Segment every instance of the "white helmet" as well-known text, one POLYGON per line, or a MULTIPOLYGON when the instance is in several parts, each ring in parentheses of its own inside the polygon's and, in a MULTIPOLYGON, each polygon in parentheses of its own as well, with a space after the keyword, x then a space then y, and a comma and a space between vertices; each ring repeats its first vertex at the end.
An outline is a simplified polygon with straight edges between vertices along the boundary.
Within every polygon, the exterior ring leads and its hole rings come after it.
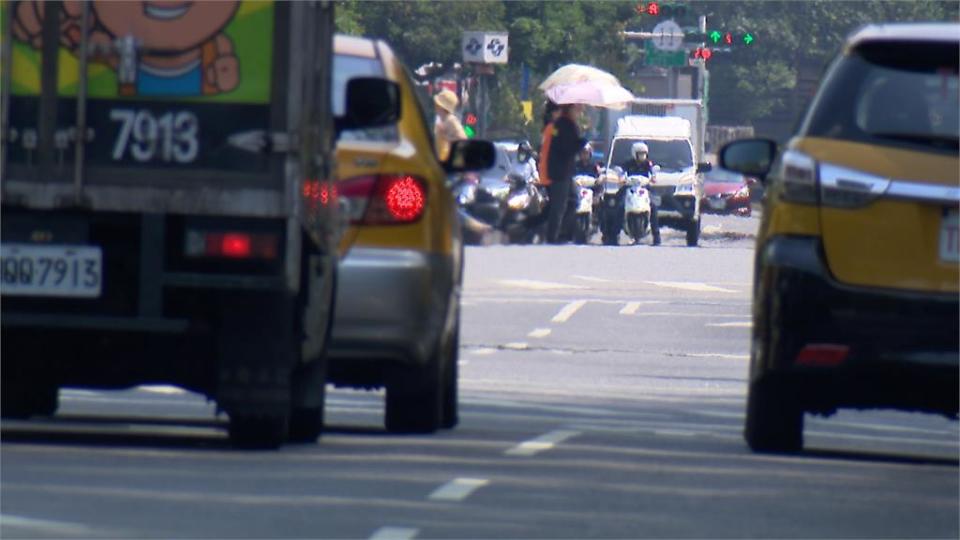
POLYGON ((647 144, 643 142, 638 142, 632 145, 632 154, 636 157, 639 153, 648 154, 649 150, 647 144))

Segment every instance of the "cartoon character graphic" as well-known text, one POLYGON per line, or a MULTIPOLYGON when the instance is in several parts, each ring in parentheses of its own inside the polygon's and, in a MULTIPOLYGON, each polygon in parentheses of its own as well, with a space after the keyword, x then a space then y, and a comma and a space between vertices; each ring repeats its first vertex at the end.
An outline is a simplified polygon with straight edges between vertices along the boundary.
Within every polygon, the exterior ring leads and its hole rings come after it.
MULTIPOLYGON (((109 65, 118 73, 118 94, 125 96, 195 96, 221 94, 235 89, 240 81, 240 66, 231 40, 223 31, 237 12, 240 0, 208 1, 159 0, 122 1, 108 0, 92 0, 89 12, 89 47, 93 54, 91 60, 109 65), (130 54, 124 54, 122 43, 127 43, 130 54)), ((16 39, 38 49, 42 47, 42 30, 45 11, 49 6, 44 0, 21 0, 14 7, 13 33, 16 39)), ((65 0, 60 7, 60 45, 77 55, 80 43, 82 18, 82 0, 65 0)))

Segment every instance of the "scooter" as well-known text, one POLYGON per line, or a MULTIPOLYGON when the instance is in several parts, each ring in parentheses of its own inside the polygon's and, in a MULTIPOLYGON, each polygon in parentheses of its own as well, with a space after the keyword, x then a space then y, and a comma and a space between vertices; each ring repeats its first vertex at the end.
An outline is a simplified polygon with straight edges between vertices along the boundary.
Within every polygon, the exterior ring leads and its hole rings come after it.
POLYGON ((638 244, 650 231, 651 203, 652 193, 647 189, 652 179, 642 175, 633 175, 627 177, 624 196, 624 228, 628 235, 632 239, 634 244, 638 244))
POLYGON ((516 168, 508 175, 507 179, 511 189, 505 198, 501 221, 498 228, 505 232, 510 243, 528 244, 534 241, 542 221, 541 217, 547 205, 547 195, 534 184, 529 176, 522 173, 520 169, 516 168))
POLYGON ((602 171, 598 181, 601 186, 601 200, 598 218, 603 245, 618 245, 620 231, 622 230, 625 212, 626 181, 621 168, 615 167, 602 171))
POLYGON ((573 225, 574 229, 573 234, 573 239, 576 244, 585 244, 593 232, 594 212, 594 190, 598 181, 596 177, 588 175, 578 175, 573 178, 576 196, 575 221, 573 225))

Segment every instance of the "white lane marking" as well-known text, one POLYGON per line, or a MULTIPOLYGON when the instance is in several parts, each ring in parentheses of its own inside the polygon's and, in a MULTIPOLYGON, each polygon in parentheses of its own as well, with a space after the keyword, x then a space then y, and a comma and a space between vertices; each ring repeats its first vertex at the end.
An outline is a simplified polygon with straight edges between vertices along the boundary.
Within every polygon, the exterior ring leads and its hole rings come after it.
POLYGON ((61 397, 68 397, 72 396, 74 397, 85 396, 83 397, 98 396, 102 394, 100 392, 72 389, 61 389, 60 392, 61 397))
POLYGON ((674 356, 679 356, 699 358, 719 358, 723 359, 746 360, 750 359, 750 355, 741 355, 718 353, 681 353, 674 356))
POLYGON ((166 395, 175 395, 186 394, 187 391, 178 387, 167 385, 142 385, 135 388, 137 390, 166 395))
POLYGON ((554 323, 563 323, 567 321, 580 309, 586 304, 586 300, 578 300, 569 303, 560 310, 550 321, 554 323))
POLYGON ((618 312, 622 315, 634 315, 642 305, 664 304, 664 301, 632 301, 634 302, 629 302, 618 312))
POLYGON ((370 536, 370 540, 409 540, 415 538, 419 531, 420 530, 415 528, 399 527, 386 526, 378 529, 370 536))
POLYGON ((663 281, 647 281, 644 283, 655 285, 661 287, 700 292, 713 292, 734 293, 738 291, 730 289, 715 286, 697 282, 685 282, 663 281))
POLYGON ((693 437, 699 434, 696 432, 684 430, 654 430, 654 435, 658 436, 677 437, 693 437))
POLYGON ((706 326, 708 327, 731 328, 752 328, 752 322, 748 321, 734 321, 736 322, 714 323, 707 323, 706 326))
POLYGON ((553 282, 522 279, 510 279, 508 280, 499 280, 498 283, 509 287, 522 288, 537 290, 575 289, 583 289, 586 287, 553 282))
POLYGON ((649 312, 641 312, 637 315, 644 316, 671 317, 700 318, 742 318, 743 314, 720 314, 697 312, 677 312, 651 311, 649 312))
POLYGON ((478 489, 488 484, 489 480, 485 479, 469 478, 456 478, 433 491, 428 497, 428 499, 438 501, 461 501, 478 489))
POLYGON ((525 350, 529 348, 528 344, 524 342, 510 342, 512 343, 507 343, 503 345, 503 349, 516 350, 525 350))
POLYGON ((557 430, 545 434, 541 436, 521 443, 505 451, 504 454, 514 456, 531 456, 543 451, 551 449, 561 442, 581 434, 581 431, 563 430, 557 430))
POLYGON ((529 333, 527 337, 536 338, 543 338, 549 336, 553 331, 549 328, 537 328, 529 333))
POLYGON ((78 536, 84 536, 91 535, 94 531, 90 528, 81 524, 49 520, 45 520, 4 514, 0 516, 0 525, 23 529, 32 530, 41 533, 45 533, 49 535, 78 536))
POLYGON ((572 278, 579 279, 585 281, 599 283, 612 283, 615 281, 607 279, 594 277, 591 276, 573 275, 572 278))
POLYGON ((495 354, 497 349, 493 348, 483 347, 485 348, 481 348, 470 350, 469 353, 471 354, 483 356, 495 354))

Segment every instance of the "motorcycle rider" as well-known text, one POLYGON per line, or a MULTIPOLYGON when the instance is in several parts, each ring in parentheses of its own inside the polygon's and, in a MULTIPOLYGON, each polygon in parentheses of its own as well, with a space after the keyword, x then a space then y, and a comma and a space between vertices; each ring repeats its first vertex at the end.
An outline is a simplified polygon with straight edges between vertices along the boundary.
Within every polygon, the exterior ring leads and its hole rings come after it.
POLYGON ((525 140, 519 143, 517 149, 517 161, 519 170, 527 180, 535 183, 539 183, 539 177, 537 164, 533 157, 533 151, 529 142, 525 140))
POLYGON ((592 161, 593 155, 593 149, 591 144, 588 141, 579 152, 575 164, 575 170, 574 175, 586 175, 596 177, 599 175, 599 165, 592 161))
MULTIPOLYGON (((633 144, 632 149, 632 158, 620 165, 626 176, 638 175, 642 175, 650 178, 651 184, 654 182, 654 162, 648 158, 649 149, 647 144, 641 141, 633 144)), ((657 207, 654 203, 653 195, 651 190, 650 210, 650 223, 653 245, 660 245, 661 241, 658 218, 658 212, 657 207)))

